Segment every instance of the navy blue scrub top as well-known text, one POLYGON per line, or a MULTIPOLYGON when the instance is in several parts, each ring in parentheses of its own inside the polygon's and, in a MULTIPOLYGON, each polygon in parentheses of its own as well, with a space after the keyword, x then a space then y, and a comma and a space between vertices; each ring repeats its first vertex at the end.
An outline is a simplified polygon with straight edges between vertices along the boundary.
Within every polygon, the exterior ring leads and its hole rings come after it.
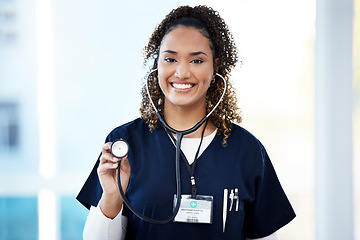
MULTIPOLYGON (((223 135, 217 135, 199 158, 196 164, 195 175, 197 190, 197 194, 213 196, 213 224, 181 223, 171 222, 164 225, 151 224, 140 219, 124 206, 123 214, 128 217, 128 222, 126 239, 215 239, 234 239, 259 238, 267 236, 275 232, 294 218, 295 214, 280 184, 274 169, 263 145, 251 134, 240 126, 233 124, 231 133, 226 147, 222 146, 223 135), (223 193, 225 189, 239 189, 240 204, 239 211, 228 211, 225 233, 222 228, 223 200, 223 193)), ((131 175, 129 184, 126 194, 129 200, 138 211, 147 216, 157 220, 167 219, 171 216, 173 209, 174 194, 176 193, 175 170, 175 147, 162 125, 152 133, 143 119, 137 119, 131 122, 116 128, 107 136, 106 142, 122 138, 128 142, 130 147, 128 157, 131 167, 131 175)), ((102 189, 97 175, 98 159, 91 173, 77 197, 80 202, 86 207, 97 206, 102 194, 102 189)), ((181 174, 182 194, 191 194, 191 186, 190 177, 184 163, 181 161, 181 174)))

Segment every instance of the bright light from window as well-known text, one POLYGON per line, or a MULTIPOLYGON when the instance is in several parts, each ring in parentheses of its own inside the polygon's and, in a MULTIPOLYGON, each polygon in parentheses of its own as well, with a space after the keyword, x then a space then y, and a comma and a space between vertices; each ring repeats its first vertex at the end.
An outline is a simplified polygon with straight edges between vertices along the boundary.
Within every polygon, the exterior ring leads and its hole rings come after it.
POLYGON ((54 74, 53 37, 52 14, 52 0, 36 0, 36 13, 37 35, 37 45, 38 67, 38 91, 37 95, 38 99, 38 111, 39 133, 39 172, 40 176, 46 179, 52 179, 55 175, 55 124, 54 101, 54 74))
POLYGON ((56 211, 56 196, 54 192, 50 190, 46 189, 43 189, 39 191, 38 197, 39 231, 39 240, 53 240, 57 239, 57 233, 56 228, 57 224, 56 220, 57 216, 56 211))

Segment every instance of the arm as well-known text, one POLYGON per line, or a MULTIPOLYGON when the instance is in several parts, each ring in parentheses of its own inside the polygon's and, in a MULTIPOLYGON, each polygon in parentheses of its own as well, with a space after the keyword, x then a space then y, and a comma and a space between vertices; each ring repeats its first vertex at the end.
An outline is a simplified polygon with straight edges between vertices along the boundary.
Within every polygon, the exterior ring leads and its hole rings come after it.
MULTIPOLYGON (((97 169, 97 173, 99 178, 103 193, 97 207, 92 207, 85 225, 84 232, 84 239, 119 239, 122 234, 119 230, 119 223, 123 225, 121 221, 123 200, 119 192, 118 185, 116 179, 116 172, 118 159, 113 157, 110 152, 111 141, 102 146, 102 152, 99 165, 97 169), (115 237, 110 237, 113 233, 115 237), (117 228, 111 226, 117 226, 117 228)), ((130 177, 130 166, 126 155, 125 157, 121 159, 120 175, 123 191, 126 192, 130 177)), ((127 225, 127 218, 124 224, 127 225)))
MULTIPOLYGON (((110 152, 111 142, 107 142, 109 143, 104 144, 102 150, 102 154, 100 158, 100 163, 97 171, 101 185, 103 190, 103 193, 98 205, 105 216, 112 219, 116 217, 119 213, 122 208, 123 200, 120 194, 117 183, 116 178, 116 170, 118 166, 118 159, 112 156, 110 152)), ((122 188, 125 193, 129 182, 130 174, 130 168, 127 156, 121 159, 120 177, 123 185, 122 188)))
POLYGON ((104 216, 99 207, 94 207, 92 206, 86 221, 83 233, 83 239, 86 240, 121 239, 121 240, 125 239, 127 224, 127 217, 122 215, 122 209, 119 213, 114 219, 110 219, 104 216))

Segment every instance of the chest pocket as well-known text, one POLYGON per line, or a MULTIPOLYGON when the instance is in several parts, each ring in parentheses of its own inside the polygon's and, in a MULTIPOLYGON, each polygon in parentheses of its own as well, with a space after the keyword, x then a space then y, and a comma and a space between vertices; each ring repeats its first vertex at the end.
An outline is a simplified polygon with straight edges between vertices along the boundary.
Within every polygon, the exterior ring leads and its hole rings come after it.
POLYGON ((244 202, 244 201, 239 200, 237 205, 237 201, 234 200, 232 208, 231 209, 229 205, 228 208, 226 224, 225 233, 236 233, 240 234, 236 236, 244 235, 242 231, 245 217, 244 202))

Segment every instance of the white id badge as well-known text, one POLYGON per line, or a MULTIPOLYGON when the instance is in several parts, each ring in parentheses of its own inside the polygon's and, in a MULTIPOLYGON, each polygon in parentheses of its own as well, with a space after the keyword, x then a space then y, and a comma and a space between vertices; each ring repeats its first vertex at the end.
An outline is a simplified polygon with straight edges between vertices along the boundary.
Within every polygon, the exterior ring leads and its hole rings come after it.
MULTIPOLYGON (((213 196, 197 195, 195 199, 191 198, 191 195, 182 195, 182 197, 179 211, 173 220, 176 222, 197 223, 201 223, 212 224, 213 202, 213 196)), ((177 198, 175 194, 174 199, 174 206, 175 208, 177 198)))

